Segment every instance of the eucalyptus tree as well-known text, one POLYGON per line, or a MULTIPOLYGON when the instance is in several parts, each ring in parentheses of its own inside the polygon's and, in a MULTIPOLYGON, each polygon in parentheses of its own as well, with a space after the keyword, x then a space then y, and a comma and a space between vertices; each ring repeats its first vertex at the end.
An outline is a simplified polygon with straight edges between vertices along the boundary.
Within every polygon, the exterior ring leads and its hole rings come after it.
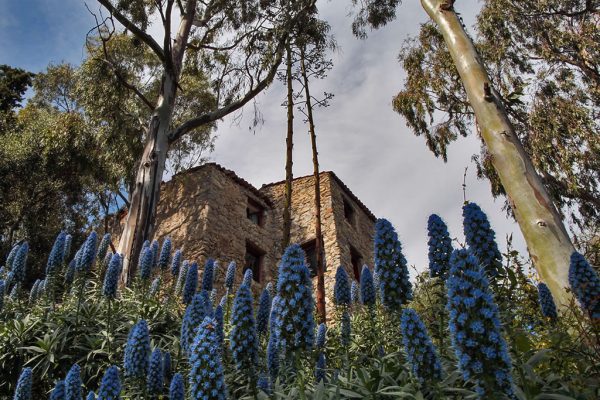
MULTIPOLYGON (((425 136, 427 145, 435 155, 446 159, 446 147, 460 136, 466 136, 474 126, 483 142, 481 157, 476 158, 479 176, 490 178, 493 195, 504 195, 507 199, 507 207, 517 220, 526 240, 532 260, 538 272, 560 302, 566 302, 567 274, 570 254, 575 250, 563 224, 561 211, 569 211, 573 217, 597 222, 600 151, 597 137, 597 62, 598 44, 597 5, 584 0, 533 2, 521 2, 514 0, 485 0, 476 24, 480 39, 474 44, 454 10, 454 0, 422 0, 421 4, 433 21, 422 25, 419 35, 402 48, 400 58, 407 73, 405 88, 393 100, 394 109, 405 117, 408 125, 416 134, 425 136)), ((362 2, 352 27, 356 35, 366 37, 365 28, 382 26, 394 19, 400 0, 369 0, 362 2)))
POLYGON ((118 251, 125 255, 122 280, 127 280, 143 242, 153 231, 161 181, 169 149, 195 132, 241 108, 271 83, 283 56, 288 35, 299 16, 314 9, 314 0, 278 1, 213 0, 200 2, 196 0, 179 1, 167 0, 149 2, 141 0, 127 1, 97 0, 110 15, 99 15, 98 34, 103 43, 110 43, 118 26, 135 45, 149 51, 150 59, 144 69, 159 76, 152 96, 147 96, 125 77, 119 77, 119 65, 106 56, 106 64, 111 67, 121 86, 134 93, 151 111, 144 134, 144 149, 138 164, 127 216, 118 251), (204 98, 183 112, 187 103, 177 101, 183 94, 199 89, 213 97, 204 98), (155 25, 161 30, 159 36, 150 33, 153 17, 158 21, 155 25), (178 28, 173 26, 173 20, 178 20, 178 28))

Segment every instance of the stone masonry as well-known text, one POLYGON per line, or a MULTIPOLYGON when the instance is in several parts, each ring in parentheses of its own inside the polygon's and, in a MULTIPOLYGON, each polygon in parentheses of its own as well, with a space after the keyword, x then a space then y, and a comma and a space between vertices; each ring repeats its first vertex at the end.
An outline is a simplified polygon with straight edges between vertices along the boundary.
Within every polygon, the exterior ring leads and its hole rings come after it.
MULTIPOLYGON (((284 181, 264 185, 257 189, 234 173, 214 163, 209 163, 175 175, 162 186, 154 238, 162 242, 165 237, 170 237, 175 248, 181 248, 185 259, 198 262, 201 268, 209 256, 219 261, 215 287, 221 290, 227 265, 232 261, 237 262, 236 286, 240 282, 245 268, 253 265, 255 281, 253 287, 256 295, 268 282, 275 282, 281 253, 283 203, 285 186, 284 181)), ((322 228, 326 269, 325 278, 328 310, 331 306, 335 273, 338 265, 343 265, 347 270, 349 276, 358 280, 362 264, 373 265, 373 236, 375 217, 368 209, 333 172, 322 172, 320 176, 322 228)), ((307 262, 314 258, 315 228, 314 177, 311 175, 294 179, 292 187, 292 215, 291 243, 300 243, 307 253, 307 262)))

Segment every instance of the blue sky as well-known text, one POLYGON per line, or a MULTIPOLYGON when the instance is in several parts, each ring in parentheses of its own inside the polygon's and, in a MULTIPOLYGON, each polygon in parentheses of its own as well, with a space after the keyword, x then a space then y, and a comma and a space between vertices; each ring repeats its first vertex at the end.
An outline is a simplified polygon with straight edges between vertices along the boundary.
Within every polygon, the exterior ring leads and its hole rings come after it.
POLYGON ((93 19, 86 9, 83 1, 77 0, 0 0, 0 63, 5 63, 35 72, 41 71, 50 63, 59 63, 64 61, 76 64, 80 63, 84 56, 85 50, 84 42, 87 31, 92 27, 93 19))
MULTIPOLYGON (((478 202, 487 213, 496 232, 500 247, 504 250, 506 234, 514 233, 514 245, 524 253, 526 249, 519 227, 502 212, 503 200, 491 198, 488 182, 476 180, 471 156, 479 151, 480 143, 474 134, 467 138, 461 138, 450 146, 448 164, 435 158, 426 147, 423 138, 414 136, 391 106, 392 97, 401 89, 405 75, 397 61, 397 54, 405 38, 416 33, 427 17, 418 2, 404 2, 395 21, 361 41, 354 38, 350 33, 349 1, 320 1, 322 17, 329 21, 340 48, 333 56, 334 67, 326 80, 317 84, 312 93, 326 91, 336 93, 330 108, 318 111, 316 118, 321 168, 335 172, 378 217, 386 217, 394 224, 403 243, 407 260, 419 269, 424 269, 427 263, 426 222, 430 213, 439 213, 448 223, 452 236, 463 241, 461 208, 463 199, 461 184, 465 167, 469 167, 467 178, 469 200, 478 202)), ((82 0, 0 0, 0 62, 38 72, 50 63, 69 62, 78 65, 85 55, 84 38, 94 21, 82 0)), ((235 125, 232 118, 227 118, 219 124, 215 151, 209 158, 231 169, 258 187, 264 183, 281 180, 284 176, 285 130, 285 111, 280 106, 284 97, 283 87, 277 82, 256 99, 266 122, 254 132, 248 131, 250 111, 242 112, 241 123, 235 125)), ((309 139, 300 117, 295 122, 294 175, 299 176, 312 173, 309 139)), ((477 5, 475 0, 457 6, 468 26, 472 24, 477 5)), ((95 11, 99 7, 94 0, 88 0, 89 7, 95 11)), ((157 34, 159 28, 151 26, 150 33, 157 34)))

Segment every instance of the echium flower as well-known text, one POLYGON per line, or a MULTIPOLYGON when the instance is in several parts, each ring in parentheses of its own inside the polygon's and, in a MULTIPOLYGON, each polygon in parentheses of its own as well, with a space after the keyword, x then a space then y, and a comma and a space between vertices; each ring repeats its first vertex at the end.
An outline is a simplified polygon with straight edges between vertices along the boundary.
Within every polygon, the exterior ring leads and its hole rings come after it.
POLYGON ((12 264, 20 246, 21 245, 17 244, 13 246, 7 257, 6 262, 5 264, 8 269, 11 269, 12 268, 12 264))
POLYGON ((180 339, 181 347, 186 355, 190 352, 194 337, 195 334, 194 329, 203 321, 206 316, 212 316, 212 311, 209 304, 206 304, 207 300, 206 292, 204 291, 193 296, 192 300, 186 309, 182 322, 180 339))
POLYGON ((541 282, 537 285, 538 293, 538 297, 542 315, 552 320, 554 320, 558 318, 556 306, 551 293, 549 289, 545 283, 541 282))
POLYGON ((266 287, 262 292, 259 302, 259 305, 256 316, 256 329, 259 335, 263 335, 267 333, 272 301, 271 296, 269 291, 266 287))
POLYGON ((6 289, 5 288, 5 282, 4 280, 0 280, 0 312, 2 312, 4 304, 4 298, 6 289))
POLYGON ((372 275, 368 267, 364 265, 361 273, 360 280, 361 303, 366 306, 370 307, 375 305, 376 301, 376 293, 372 275))
POLYGON ((189 270, 190 264, 188 260, 184 260, 178 274, 178 277, 176 282, 175 291, 176 295, 177 295, 181 294, 183 287, 184 287, 186 278, 189 270))
POLYGON ((159 257, 158 261, 158 265, 161 270, 165 270, 168 268, 170 259, 171 257, 171 252, 172 244, 171 240, 168 236, 163 242, 163 243, 159 257))
POLYGON ((87 396, 86 399, 87 400, 97 400, 96 397, 95 392, 93 391, 89 391, 87 396))
POLYGON ((12 263, 12 271, 14 275, 14 282, 24 282, 26 277, 26 266, 27 258, 29 250, 29 246, 27 242, 23 242, 19 247, 16 253, 12 263))
POLYGON ((158 267, 159 255, 159 244, 158 240, 153 240, 150 246, 150 248, 152 252, 152 266, 150 267, 154 268, 158 267))
POLYGON ((190 265, 186 276, 185 283, 183 289, 183 304, 189 304, 196 292, 198 283, 198 264, 195 262, 190 265))
POLYGON ((84 243, 81 249, 79 260, 76 266, 78 272, 88 272, 91 268, 94 262, 96 255, 97 237, 97 233, 94 231, 92 231, 84 243))
POLYGON ((350 344, 351 330, 351 322, 350 315, 348 310, 344 310, 341 317, 340 322, 340 341, 343 346, 347 346, 350 344))
POLYGON ((326 360, 325 356, 323 352, 319 352, 319 353, 316 364, 315 371, 315 379, 317 383, 320 382, 325 382, 326 380, 326 360))
POLYGON ((38 298, 38 291, 41 280, 37 279, 36 280, 30 291, 29 300, 29 304, 32 305, 35 303, 38 298))
POLYGON ((320 350, 323 350, 325 346, 326 341, 327 327, 325 323, 320 323, 317 330, 316 341, 316 348, 320 350))
POLYGON ((46 275, 50 275, 54 273, 57 268, 63 263, 63 255, 65 244, 66 233, 63 231, 61 231, 56 238, 47 261, 45 272, 46 272, 46 275))
POLYGON ((449 235, 447 225, 436 213, 429 216, 427 228, 428 232, 428 246, 429 250, 428 254, 429 262, 429 273, 431 277, 440 277, 444 280, 449 270, 450 257, 453 249, 451 239, 449 235))
POLYGON ((140 276, 143 281, 147 281, 150 278, 152 271, 153 256, 152 249, 148 248, 143 248, 140 254, 138 265, 140 276))
POLYGON ((67 287, 69 286, 73 283, 75 275, 76 269, 76 261, 74 258, 69 264, 65 273, 65 284, 67 287))
POLYGON ((231 321, 233 327, 230 334, 230 347, 232 352, 232 356, 238 370, 241 371, 249 371, 256 368, 258 360, 258 337, 254 318, 252 293, 248 285, 243 284, 239 288, 236 295, 233 306, 231 321))
POLYGON ((149 360, 151 349, 149 332, 147 322, 144 320, 140 320, 131 329, 124 351, 124 367, 125 377, 145 378, 148 370, 149 360))
POLYGON ((202 283, 201 289, 206 291, 211 292, 213 288, 214 275, 215 259, 209 258, 206 262, 204 267, 202 283))
POLYGON ((244 271, 244 273, 242 283, 242 285, 246 285, 250 287, 251 287, 253 278, 253 273, 252 269, 249 268, 244 271))
POLYGON ((348 276, 343 266, 339 266, 336 272, 335 278, 334 291, 334 303, 339 306, 349 306, 351 302, 351 291, 348 276))
POLYGON ((171 273, 173 277, 175 277, 179 275, 180 268, 182 260, 182 252, 179 248, 175 253, 172 260, 171 267, 171 273))
POLYGON ((113 299, 116 298, 118 285, 118 281, 122 270, 122 262, 120 254, 113 254, 109 263, 104 279, 102 291, 103 296, 109 299, 113 299))
POLYGON ((185 400, 185 389, 183 376, 180 373, 176 373, 172 378, 169 390, 169 400, 185 400))
POLYGON ((269 293, 270 295, 271 300, 276 294, 275 288, 272 282, 268 282, 265 288, 269 293))
POLYGON ((592 319, 600 319, 600 279, 598 275, 584 257, 584 256, 577 252, 573 252, 570 259, 569 276, 569 283, 574 294, 579 302, 582 309, 587 312, 592 319))
POLYGON ((164 383, 164 374, 162 358, 162 354, 161 350, 157 348, 151 354, 146 383, 147 392, 152 396, 155 395, 159 395, 162 391, 164 383))
POLYGON ((268 376, 261 374, 258 379, 257 382, 257 388, 268 394, 270 394, 270 384, 268 376))
POLYGON ((228 266, 225 279, 225 287, 230 290, 233 288, 235 276, 236 268, 236 264, 235 262, 231 262, 228 266))
POLYGON ((448 300, 447 307, 449 314, 449 325, 452 342, 458 360, 459 366, 465 380, 471 380, 475 383, 477 392, 481 398, 485 398, 502 393, 509 397, 513 397, 511 370, 511 361, 506 344, 501 334, 501 326, 499 318, 499 312, 490 291, 487 275, 479 265, 477 258, 465 249, 454 250, 451 258, 449 275, 446 281, 447 295, 448 300))
POLYGON ((360 290, 358 282, 354 280, 352 280, 351 289, 351 302, 354 306, 360 302, 360 290))
POLYGON ((210 293, 210 296, 209 296, 211 304, 214 306, 216 303, 217 292, 216 288, 213 288, 210 293))
POLYGON ((401 244, 395 231, 391 223, 384 219, 378 219, 375 225, 374 252, 374 256, 376 269, 379 275, 381 296, 383 305, 388 309, 394 311, 400 311, 401 306, 412 299, 412 286, 410 282, 406 259, 402 253, 401 244))
POLYGON ((224 340, 224 314, 222 305, 218 305, 215 309, 214 314, 214 318, 216 322, 216 332, 219 344, 222 345, 222 344, 224 340))
POLYGON ((495 240, 495 232, 491 227, 487 216, 476 203, 468 203, 463 206, 463 227, 466 242, 474 255, 490 278, 494 277, 498 274, 501 267, 502 257, 495 240))
POLYGON ((165 381, 167 382, 171 379, 172 375, 172 362, 171 353, 168 351, 164 351, 163 354, 163 369, 165 381))
POLYGON ((314 305, 312 283, 309 270, 305 264, 305 253, 299 245, 293 244, 286 249, 279 265, 277 290, 279 299, 278 312, 277 335, 279 343, 285 354, 299 350, 310 350, 314 343, 314 324, 313 311, 314 305))
POLYGON ((65 398, 65 382, 62 380, 58 380, 60 381, 57 381, 50 395, 49 400, 64 400, 65 398))
POLYGON ((100 260, 104 260, 108 251, 109 246, 111 241, 111 235, 110 233, 106 233, 102 238, 99 245, 98 246, 97 255, 97 259, 100 260))
POLYGON ((19 297, 19 293, 21 284, 18 281, 13 287, 8 297, 12 302, 17 301, 19 297))
POLYGON ((23 368, 21 373, 18 379, 16 388, 14 394, 13 400, 31 400, 32 384, 32 372, 31 368, 23 368))
POLYGON ((225 400, 227 397, 227 392, 224 380, 224 374, 221 359, 221 354, 216 333, 216 324, 213 318, 207 316, 197 329, 197 333, 192 346, 192 353, 190 359, 189 387, 191 399, 196 400, 225 400))
POLYGON ((149 291, 149 296, 152 297, 156 296, 158 293, 160 288, 161 278, 160 276, 159 276, 155 278, 151 284, 149 291))
POLYGON ((280 325, 281 323, 281 302, 279 296, 275 296, 272 301, 270 320, 270 334, 267 346, 267 368, 272 380, 275 381, 279 372, 279 359, 280 355, 279 350, 279 346, 278 333, 281 329, 280 325))
POLYGON ((113 365, 108 368, 104 374, 98 392, 97 400, 119 400, 121 391, 121 384, 119 376, 119 372, 117 367, 113 365))
POLYGON ((381 301, 381 285, 380 276, 376 268, 375 268, 373 272, 373 285, 375 290, 376 296, 376 300, 378 297, 381 301))
POLYGON ((442 376, 442 368, 435 347, 432 342, 425 326, 416 311, 410 308, 406 308, 403 312, 401 319, 400 327, 402 335, 402 339, 405 350, 414 375, 421 383, 439 381, 442 376))
POLYGON ((64 241, 64 246, 62 252, 63 257, 62 262, 62 263, 66 263, 71 254, 72 242, 72 235, 68 234, 66 234, 64 241))
POLYGON ((67 374, 65 380, 65 400, 82 400, 82 390, 81 369, 78 364, 73 364, 71 368, 67 374))

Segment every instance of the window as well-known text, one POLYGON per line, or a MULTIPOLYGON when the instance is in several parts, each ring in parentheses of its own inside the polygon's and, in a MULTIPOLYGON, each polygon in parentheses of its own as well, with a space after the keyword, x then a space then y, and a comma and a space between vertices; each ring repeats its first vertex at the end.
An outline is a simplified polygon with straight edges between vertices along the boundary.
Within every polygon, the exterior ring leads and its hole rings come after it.
POLYGON ((355 217, 355 213, 354 209, 350 203, 345 197, 343 200, 344 218, 352 225, 354 225, 355 217))
POLYGON ((251 269, 253 274, 253 280, 260 283, 261 275, 261 269, 263 258, 265 252, 248 242, 246 244, 245 264, 243 272, 245 273, 246 270, 251 269))
POLYGON ((350 245, 351 262, 353 269, 354 277, 358 282, 360 279, 360 275, 362 267, 364 263, 364 260, 362 256, 358 251, 357 249, 350 245))
POLYGON ((247 218, 255 224, 259 226, 263 226, 264 220, 264 208, 259 204, 255 201, 250 198, 248 198, 246 213, 247 218))
POLYGON ((310 271, 311 277, 315 277, 317 274, 317 262, 316 243, 316 239, 311 240, 305 243, 301 246, 305 253, 305 261, 310 271))

